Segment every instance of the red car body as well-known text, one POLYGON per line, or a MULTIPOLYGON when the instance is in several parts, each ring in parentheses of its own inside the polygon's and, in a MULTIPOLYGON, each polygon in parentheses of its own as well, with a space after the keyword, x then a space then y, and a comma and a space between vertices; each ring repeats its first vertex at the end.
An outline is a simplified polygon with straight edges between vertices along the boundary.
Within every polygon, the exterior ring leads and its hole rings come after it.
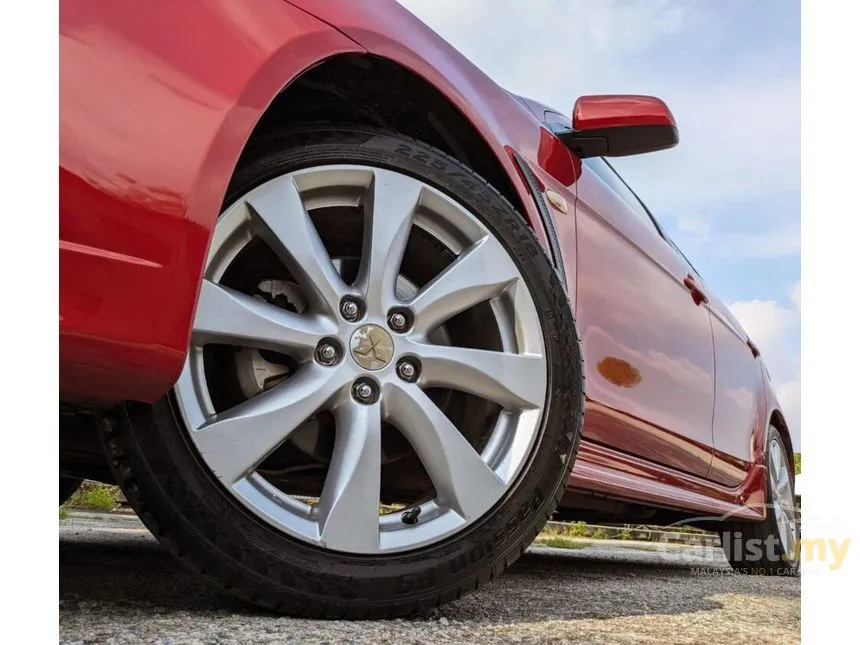
POLYGON ((636 202, 608 185, 599 173, 612 170, 579 160, 553 134, 552 122, 567 119, 542 105, 510 95, 396 2, 372 0, 350 2, 193 0, 120 3, 103 0, 77 0, 60 4, 60 401, 105 407, 125 400, 154 401, 171 389, 182 368, 207 249, 232 171, 255 126, 279 94, 309 70, 337 56, 368 56, 384 60, 439 93, 492 154, 508 194, 563 273, 584 346, 587 403, 583 439, 569 487, 571 496, 587 493, 695 514, 761 518, 765 487, 764 434, 770 423, 779 428, 790 452, 790 438, 770 382, 757 351, 735 319, 654 223, 635 215, 636 202), (550 206, 548 221, 529 183, 550 206))

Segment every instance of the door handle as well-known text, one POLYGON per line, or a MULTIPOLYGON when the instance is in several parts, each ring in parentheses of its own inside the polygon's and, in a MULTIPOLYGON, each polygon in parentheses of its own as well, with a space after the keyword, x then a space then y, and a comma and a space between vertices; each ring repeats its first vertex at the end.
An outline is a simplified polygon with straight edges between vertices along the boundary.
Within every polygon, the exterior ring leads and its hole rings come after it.
POLYGON ((695 304, 699 305, 703 303, 707 304, 708 300, 707 296, 704 292, 698 285, 692 275, 687 275, 683 280, 684 285, 690 292, 695 304))
POLYGON ((751 351, 754 358, 758 358, 760 356, 760 352, 758 348, 751 340, 747 339, 746 343, 749 348, 751 351))

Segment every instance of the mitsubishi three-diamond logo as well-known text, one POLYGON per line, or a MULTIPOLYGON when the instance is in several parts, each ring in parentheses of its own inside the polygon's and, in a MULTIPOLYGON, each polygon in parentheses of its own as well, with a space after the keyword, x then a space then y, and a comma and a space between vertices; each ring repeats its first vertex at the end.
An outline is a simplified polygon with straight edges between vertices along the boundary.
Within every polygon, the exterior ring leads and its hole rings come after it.
POLYGON ((393 340, 386 330, 377 325, 371 324, 366 324, 356 330, 352 336, 350 344, 351 355, 357 364, 368 370, 380 370, 391 362, 394 352, 393 340))

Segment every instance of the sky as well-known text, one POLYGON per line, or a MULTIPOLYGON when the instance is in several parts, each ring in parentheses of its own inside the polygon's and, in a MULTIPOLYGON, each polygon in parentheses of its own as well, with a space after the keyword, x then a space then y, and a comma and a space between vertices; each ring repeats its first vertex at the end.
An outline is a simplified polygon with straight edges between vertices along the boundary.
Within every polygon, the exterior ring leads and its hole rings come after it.
POLYGON ((721 295, 762 352, 789 423, 796 451, 800 445, 800 12, 799 0, 488 0, 399 0, 504 88, 540 101, 569 114, 578 95, 617 93, 657 95, 665 100, 674 113, 680 132, 680 145, 669 151, 612 160, 615 166, 689 258, 710 289, 721 295))

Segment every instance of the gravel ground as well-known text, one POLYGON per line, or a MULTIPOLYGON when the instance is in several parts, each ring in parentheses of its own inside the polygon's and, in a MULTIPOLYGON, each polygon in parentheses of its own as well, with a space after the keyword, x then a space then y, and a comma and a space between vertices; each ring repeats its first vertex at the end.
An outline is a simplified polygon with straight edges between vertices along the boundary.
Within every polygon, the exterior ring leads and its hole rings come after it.
POLYGON ((260 612, 226 595, 190 573, 168 555, 133 516, 76 513, 60 523, 60 643, 244 644, 265 645, 279 643, 481 643, 560 643, 641 644, 800 643, 800 579, 768 578, 730 575, 720 554, 684 547, 655 552, 653 545, 619 542, 591 545, 572 550, 533 547, 499 580, 429 616, 410 620, 358 622, 300 620, 260 612), (713 575, 695 575, 693 567, 712 567, 713 575))

